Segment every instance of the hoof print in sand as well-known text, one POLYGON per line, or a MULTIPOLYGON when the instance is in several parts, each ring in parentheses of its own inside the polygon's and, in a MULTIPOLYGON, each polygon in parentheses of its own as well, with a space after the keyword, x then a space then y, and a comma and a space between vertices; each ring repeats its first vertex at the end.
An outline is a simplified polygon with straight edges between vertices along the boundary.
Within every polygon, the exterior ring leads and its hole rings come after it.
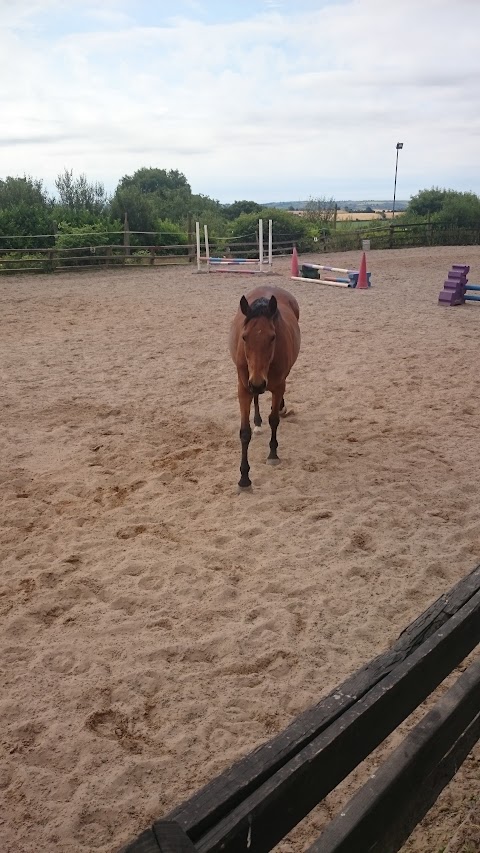
POLYGON ((117 531, 116 535, 118 539, 126 540, 134 538, 146 532, 147 528, 145 525, 140 524, 127 527, 123 528, 117 531))
POLYGON ((134 732, 134 727, 126 715, 112 709, 109 709, 101 711, 97 711, 91 714, 86 721, 85 726, 98 736, 108 739, 117 741, 120 746, 125 749, 132 752, 140 752, 142 748, 140 736, 134 732))

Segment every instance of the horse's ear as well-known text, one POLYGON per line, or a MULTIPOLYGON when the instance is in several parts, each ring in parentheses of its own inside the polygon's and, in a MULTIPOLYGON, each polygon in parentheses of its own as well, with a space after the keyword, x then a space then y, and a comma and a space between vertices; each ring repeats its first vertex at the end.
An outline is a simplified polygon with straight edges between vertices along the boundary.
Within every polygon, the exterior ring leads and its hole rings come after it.
POLYGON ((276 296, 272 295, 269 302, 269 314, 272 319, 275 315, 277 311, 277 301, 276 296))
POLYGON ((240 303, 240 307, 243 314, 248 318, 250 315, 250 307, 248 302, 244 294, 241 298, 240 303))

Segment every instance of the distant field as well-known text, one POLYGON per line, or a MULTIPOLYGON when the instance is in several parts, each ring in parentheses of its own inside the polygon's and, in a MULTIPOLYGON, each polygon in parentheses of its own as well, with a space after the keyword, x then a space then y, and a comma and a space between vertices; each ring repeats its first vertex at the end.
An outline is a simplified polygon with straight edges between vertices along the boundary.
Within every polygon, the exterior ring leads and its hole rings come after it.
MULTIPOLYGON (((383 218, 379 212, 370 213, 358 212, 340 211, 340 209, 337 213, 337 221, 350 221, 377 220, 383 218)), ((385 212, 385 218, 392 218, 392 213, 392 211, 385 212)))
MULTIPOLYGON (((391 211, 387 211, 383 214, 379 211, 375 211, 372 213, 338 210, 337 213, 337 223, 356 223, 368 221, 381 221, 385 219, 391 219, 393 215, 391 211)), ((307 211, 300 210, 290 211, 298 216, 303 217, 307 211)), ((402 211, 398 211, 399 214, 402 211)))

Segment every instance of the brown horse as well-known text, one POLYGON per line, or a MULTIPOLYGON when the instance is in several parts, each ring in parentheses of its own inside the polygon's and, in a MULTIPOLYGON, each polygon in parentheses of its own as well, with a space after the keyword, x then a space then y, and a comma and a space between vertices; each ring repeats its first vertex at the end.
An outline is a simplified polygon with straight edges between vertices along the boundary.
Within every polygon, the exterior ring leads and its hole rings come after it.
POLYGON ((262 422, 259 409, 258 396, 268 390, 272 393, 272 406, 269 421, 271 429, 270 452, 266 463, 276 464, 280 461, 277 454, 278 441, 276 437, 280 414, 286 414, 284 399, 286 379, 297 358, 300 348, 299 307, 295 298, 287 291, 281 288, 265 285, 256 288, 241 298, 239 308, 232 322, 230 334, 230 353, 237 368, 238 378, 238 395, 241 415, 240 438, 242 447, 240 489, 252 487, 249 477, 248 448, 252 434, 250 423, 250 413, 252 398, 255 407, 254 423, 256 428, 260 428, 262 422))

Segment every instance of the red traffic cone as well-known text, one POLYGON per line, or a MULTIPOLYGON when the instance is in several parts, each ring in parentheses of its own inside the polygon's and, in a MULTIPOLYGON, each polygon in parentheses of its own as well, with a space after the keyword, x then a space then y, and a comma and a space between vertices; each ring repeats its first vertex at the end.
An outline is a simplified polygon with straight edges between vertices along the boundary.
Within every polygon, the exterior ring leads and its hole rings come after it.
POLYGON ((297 249, 294 244, 292 256, 291 271, 291 276, 295 278, 295 277, 299 277, 299 269, 297 249))
POLYGON ((368 287, 367 275, 366 266, 366 256, 364 251, 363 253, 359 273, 358 281, 356 285, 357 289, 367 289, 368 287))

